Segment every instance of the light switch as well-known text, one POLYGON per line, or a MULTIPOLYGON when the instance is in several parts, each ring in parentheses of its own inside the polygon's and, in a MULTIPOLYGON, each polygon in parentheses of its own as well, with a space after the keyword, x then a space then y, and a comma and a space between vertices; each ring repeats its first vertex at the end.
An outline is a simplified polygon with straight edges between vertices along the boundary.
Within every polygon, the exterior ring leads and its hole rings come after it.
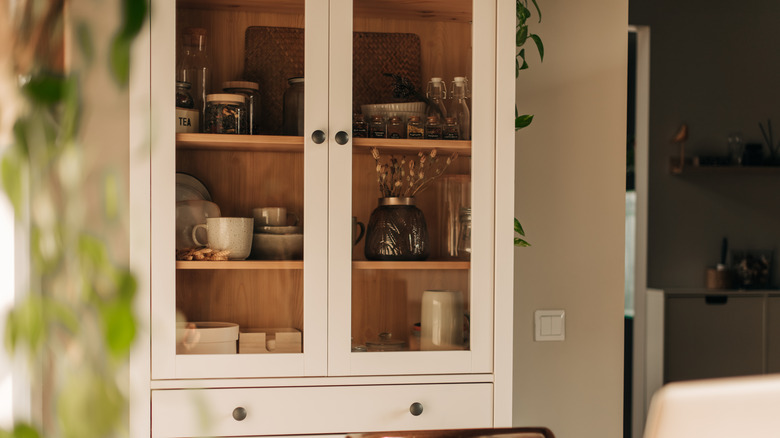
POLYGON ((535 341, 563 341, 565 338, 565 314, 564 310, 535 310, 535 341))

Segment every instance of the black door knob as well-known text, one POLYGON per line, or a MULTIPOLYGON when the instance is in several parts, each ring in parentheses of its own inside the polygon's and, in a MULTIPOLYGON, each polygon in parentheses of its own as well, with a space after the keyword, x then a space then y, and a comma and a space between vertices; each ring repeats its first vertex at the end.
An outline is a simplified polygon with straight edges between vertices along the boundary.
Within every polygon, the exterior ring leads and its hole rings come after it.
POLYGON ((321 144, 325 141, 326 137, 325 133, 321 130, 317 130, 312 133, 312 140, 317 144, 321 144))
POLYGON ((418 402, 413 402, 415 403, 412 403, 409 409, 411 414, 414 416, 418 416, 422 414, 423 410, 423 406, 422 404, 418 402))
POLYGON ((247 416, 247 412, 245 408, 241 407, 236 407, 233 411, 232 415, 233 417, 236 421, 240 421, 244 420, 247 416))
POLYGON ((335 140, 339 145, 343 145, 347 143, 349 139, 349 135, 344 131, 339 131, 335 136, 335 140))

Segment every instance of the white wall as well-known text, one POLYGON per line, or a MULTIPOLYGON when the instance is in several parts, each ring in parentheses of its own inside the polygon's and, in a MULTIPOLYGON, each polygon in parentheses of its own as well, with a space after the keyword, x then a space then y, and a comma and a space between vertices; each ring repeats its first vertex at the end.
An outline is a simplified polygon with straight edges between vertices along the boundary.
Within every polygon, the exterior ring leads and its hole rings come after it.
POLYGON ((518 110, 536 115, 533 124, 517 135, 515 210, 533 246, 516 250, 515 277, 514 425, 547 425, 559 438, 622 437, 624 211, 626 128, 627 0, 599 0, 595 2, 540 2, 544 21, 531 27, 544 40, 546 55, 542 64, 535 55, 530 56, 531 69, 521 72, 517 88, 518 110), (566 340, 562 342, 533 342, 533 311, 539 309, 564 309, 566 313, 566 340))

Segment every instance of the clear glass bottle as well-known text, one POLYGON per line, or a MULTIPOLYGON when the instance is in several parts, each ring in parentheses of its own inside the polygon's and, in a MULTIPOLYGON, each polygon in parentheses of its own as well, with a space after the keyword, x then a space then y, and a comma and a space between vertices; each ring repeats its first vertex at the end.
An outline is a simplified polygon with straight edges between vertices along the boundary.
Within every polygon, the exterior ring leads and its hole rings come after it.
POLYGON ((374 115, 369 125, 369 138, 386 138, 386 126, 382 115, 374 115))
POLYGON ((460 140, 471 140, 470 120, 471 121, 469 106, 470 90, 469 91, 468 80, 464 77, 455 77, 452 83, 451 97, 452 99, 450 115, 456 117, 460 130, 460 140))
POLYGON ((457 121, 455 117, 447 117, 443 126, 442 127, 442 139, 447 140, 457 140, 460 138, 459 127, 457 121))
POLYGON ((436 116, 443 120, 447 115, 447 110, 445 104, 445 100, 447 95, 446 90, 446 86, 440 77, 434 77, 427 83, 426 97, 429 99, 430 103, 427 110, 427 116, 436 116))
POLYGON ((259 86, 257 83, 248 81, 228 81, 223 83, 223 90, 225 93, 245 95, 247 113, 248 117, 247 124, 247 130, 246 134, 255 135, 259 134, 260 101, 259 86))
POLYGON ((406 137, 410 139, 424 139, 424 126, 419 116, 411 116, 408 121, 407 126, 407 133, 406 137))
POLYGON ((304 94, 305 90, 303 77, 294 77, 288 79, 289 88, 285 91, 283 99, 283 135, 298 136, 302 136, 304 131, 304 94))
POLYGON ((468 259, 470 257, 471 249, 471 207, 461 207, 459 217, 460 229, 458 237, 458 249, 457 254, 458 258, 468 259))
POLYGON ((442 138, 442 127, 437 116, 428 116, 425 126, 425 139, 433 139, 438 140, 442 138))
POLYGON ((386 130, 387 134, 387 138, 395 139, 399 139, 404 138, 404 126, 399 116, 393 116, 389 119, 386 130))
POLYGON ((365 116, 359 113, 353 114, 353 138, 368 138, 368 126, 365 120, 365 116))
POLYGON ((187 28, 184 32, 182 40, 182 48, 178 57, 179 61, 177 66, 176 81, 189 82, 192 88, 192 95, 194 103, 194 108, 198 110, 200 114, 200 122, 199 126, 205 126, 204 120, 206 101, 206 95, 211 92, 210 73, 210 67, 207 52, 207 41, 206 30, 202 28, 187 28))

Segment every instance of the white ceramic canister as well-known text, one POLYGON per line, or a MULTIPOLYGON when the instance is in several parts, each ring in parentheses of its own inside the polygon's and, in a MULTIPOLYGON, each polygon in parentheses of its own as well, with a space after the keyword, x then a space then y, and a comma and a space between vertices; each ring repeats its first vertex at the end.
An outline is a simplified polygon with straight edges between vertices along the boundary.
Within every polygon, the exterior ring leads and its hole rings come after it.
POLYGON ((195 133, 199 132, 199 113, 197 109, 180 108, 176 108, 176 133, 195 133))
POLYGON ((464 309, 461 291, 433 290, 425 290, 422 296, 420 350, 458 350, 463 348, 464 334, 463 328, 464 322, 464 309))

